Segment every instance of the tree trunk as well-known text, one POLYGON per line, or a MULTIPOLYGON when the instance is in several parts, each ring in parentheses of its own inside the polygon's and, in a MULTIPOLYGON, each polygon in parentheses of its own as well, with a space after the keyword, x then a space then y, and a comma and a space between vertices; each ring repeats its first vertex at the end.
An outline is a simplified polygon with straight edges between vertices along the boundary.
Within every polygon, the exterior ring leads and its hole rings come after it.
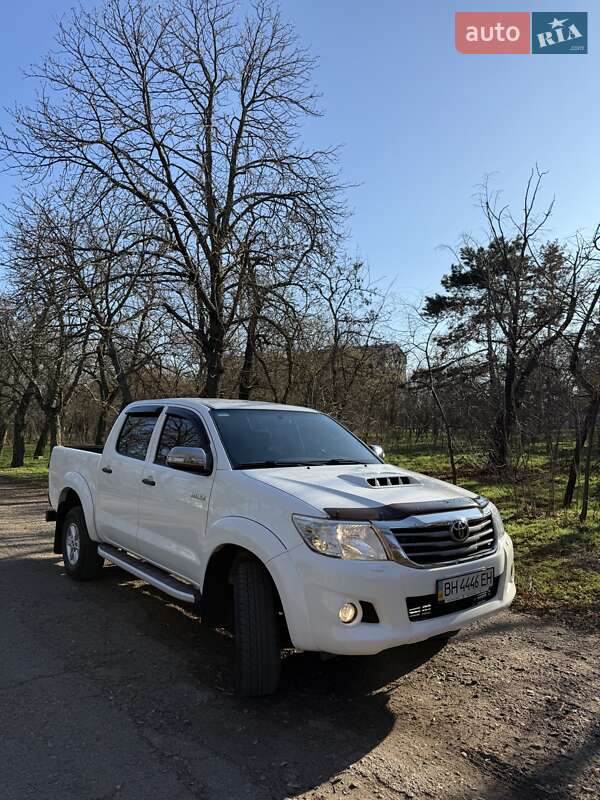
POLYGON ((25 430, 27 413, 35 392, 35 385, 31 380, 22 395, 15 411, 13 426, 13 447, 11 467, 20 467, 24 465, 25 451, 25 430))
POLYGON ((600 404, 600 396, 596 396, 594 404, 594 411, 590 426, 588 439, 584 477, 584 482, 582 502, 582 507, 580 515, 580 521, 585 522, 587 518, 589 506, 590 474, 595 430, 600 404))
POLYGON ((123 369, 120 356, 110 335, 106 343, 110 361, 114 369, 116 378, 121 394, 121 408, 123 408, 133 401, 130 385, 129 378, 123 369))
POLYGON ((497 416, 494 422, 490 437, 489 467, 492 471, 505 472, 510 468, 511 456, 511 443, 515 430, 517 419, 516 409, 514 403, 510 399, 508 407, 503 409, 497 416))
POLYGON ((100 404, 100 408, 95 427, 94 440, 94 445, 103 445, 106 437, 106 432, 109 410, 117 395, 119 390, 115 389, 111 390, 109 386, 104 365, 104 354, 103 345, 99 345, 98 350, 98 376, 97 380, 98 384, 100 404))
POLYGON ((106 405, 103 405, 98 416, 95 429, 94 442, 95 445, 103 445, 105 439, 106 433, 108 409, 106 405))
POLYGON ((0 417, 0 457, 2 454, 6 441, 7 431, 8 427, 6 419, 4 417, 0 417))
POLYGON ((582 453, 588 437, 592 421, 597 412, 597 405, 599 401, 599 397, 595 397, 591 401, 586 411, 582 427, 577 430, 575 444, 571 460, 568 479, 563 500, 563 507, 568 508, 572 506, 576 486, 579 473, 582 453))
POLYGON ((505 413, 503 411, 495 418, 490 437, 489 468, 493 471, 502 471, 506 469, 508 458, 508 436, 505 413))
POLYGON ((243 362, 239 377, 239 399, 248 400, 252 389, 253 381, 254 362, 256 339, 257 318, 253 315, 248 324, 247 334, 243 362))
POLYGON ((222 376, 224 370, 223 363, 225 332, 221 323, 216 317, 211 318, 208 344, 203 349, 206 362, 206 366, 207 372, 204 386, 202 392, 202 396, 215 398, 218 397, 222 376))
POLYGON ((37 442, 33 457, 36 460, 42 457, 47 446, 49 430, 50 426, 48 417, 46 414, 45 416, 40 433, 37 442))
POLYGON ((206 360, 207 364, 207 374, 201 395, 204 397, 214 398, 218 397, 222 372, 222 356, 218 353, 214 352, 209 355, 206 360))
POLYGON ((490 435, 490 448, 488 460, 488 465, 491 470, 496 472, 507 472, 510 466, 510 448, 517 421, 517 401, 515 397, 516 373, 516 366, 512 354, 508 352, 503 391, 502 407, 496 415, 490 435))
POLYGON ((50 421, 50 451, 56 446, 60 446, 62 443, 62 418, 60 410, 57 407, 51 410, 50 421))
POLYGON ((450 462, 452 477, 452 483, 457 486, 457 471, 455 457, 454 444, 452 430, 447 416, 436 389, 432 381, 430 384, 430 390, 443 422, 445 432, 447 448, 450 462))

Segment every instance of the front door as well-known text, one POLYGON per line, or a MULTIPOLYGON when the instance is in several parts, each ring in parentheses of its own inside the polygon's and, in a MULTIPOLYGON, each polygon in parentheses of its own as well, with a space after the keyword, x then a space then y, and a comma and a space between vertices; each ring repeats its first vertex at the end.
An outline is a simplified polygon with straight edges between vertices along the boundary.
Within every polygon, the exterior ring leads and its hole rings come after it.
POLYGON ((209 439, 202 421, 195 412, 181 407, 169 406, 163 423, 154 458, 148 458, 144 467, 139 503, 138 552, 145 558, 171 572, 194 582, 199 581, 203 538, 206 526, 209 501, 214 478, 213 459, 209 439), (209 467, 206 474, 184 471, 167 465, 166 458, 169 451, 176 446, 203 447, 209 457, 209 467))

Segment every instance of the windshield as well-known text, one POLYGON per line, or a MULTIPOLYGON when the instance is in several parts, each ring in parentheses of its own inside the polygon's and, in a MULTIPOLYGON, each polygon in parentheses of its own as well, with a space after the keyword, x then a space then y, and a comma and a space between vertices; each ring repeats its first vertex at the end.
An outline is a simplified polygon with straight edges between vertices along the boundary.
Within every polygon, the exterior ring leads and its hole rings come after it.
POLYGON ((265 409, 241 409, 215 410, 211 412, 233 467, 238 469, 247 468, 319 465, 326 464, 366 464, 379 463, 378 459, 370 450, 343 427, 324 414, 306 411, 293 411, 265 409))

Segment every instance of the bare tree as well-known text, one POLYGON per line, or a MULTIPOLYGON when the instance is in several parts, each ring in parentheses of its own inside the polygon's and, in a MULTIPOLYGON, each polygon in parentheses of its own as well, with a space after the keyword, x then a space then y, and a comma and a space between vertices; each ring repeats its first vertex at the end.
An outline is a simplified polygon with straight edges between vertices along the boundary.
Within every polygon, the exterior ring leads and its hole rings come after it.
POLYGON ((590 242, 579 239, 575 257, 590 267, 589 273, 580 296, 578 306, 577 321, 572 330, 567 332, 565 336, 570 349, 569 368, 577 387, 587 400, 582 425, 576 427, 575 441, 563 503, 566 508, 571 506, 579 473, 582 453, 587 443, 584 477, 584 488, 581 513, 582 522, 587 517, 589 500, 591 457, 595 431, 600 408, 600 370, 598 364, 598 352, 600 345, 600 260, 598 256, 600 237, 600 228, 597 228, 590 242))
MULTIPOLYGON (((444 404, 441 399, 438 383, 438 377, 449 371, 450 365, 446 363, 440 363, 438 358, 433 353, 435 337, 438 323, 430 325, 424 343, 417 348, 421 351, 424 362, 423 367, 415 369, 411 381, 417 385, 424 385, 429 391, 434 402, 443 424, 453 483, 457 484, 458 479, 457 472, 454 437, 451 423, 444 404)), ((460 357, 453 362, 460 360, 460 357)))
MULTIPOLYGON (((90 322, 77 299, 70 294, 68 284, 63 278, 57 264, 48 264, 48 245, 52 234, 43 215, 29 216, 25 207, 25 214, 15 218, 7 236, 7 271, 13 287, 14 329, 21 341, 10 342, 7 352, 12 361, 15 374, 21 375, 26 387, 15 418, 16 427, 22 427, 31 398, 37 401, 43 416, 35 457, 41 457, 49 437, 51 448, 62 441, 62 412, 67 407, 80 380, 86 361, 86 351, 91 329, 90 322), (28 326, 32 327, 35 338, 30 340, 26 332, 28 326), (23 357, 23 335, 27 346, 27 357, 23 357)), ((16 460, 22 461, 21 433, 17 432, 12 442, 17 449, 16 460)))
MULTIPOLYGON (((156 247, 155 227, 146 211, 113 191, 97 197, 83 193, 79 182, 70 191, 66 188, 40 199, 28 198, 20 217, 20 227, 26 230, 33 220, 40 220, 44 229, 44 239, 41 245, 41 269, 59 281, 64 291, 86 314, 95 344, 98 388, 104 401, 101 419, 106 416, 108 405, 114 401, 113 377, 121 397, 121 407, 135 399, 132 384, 136 373, 153 358, 161 343, 159 330, 157 283, 162 277, 160 270, 162 250, 156 247)), ((99 421, 98 435, 103 432, 105 423, 99 421)))
POLYGON ((31 405, 36 396, 37 380, 42 368, 42 354, 44 349, 46 325, 50 314, 50 304, 44 303, 41 307, 24 305, 21 298, 15 296, 5 299, 3 312, 0 318, 0 343, 10 365, 10 387, 4 382, 4 393, 9 389, 9 401, 12 414, 12 454, 11 467, 19 467, 24 464, 26 445, 26 424, 31 405))
POLYGON ((165 245, 174 274, 192 295, 198 316, 194 336, 207 368, 203 392, 215 396, 219 391, 227 339, 237 317, 246 277, 246 249, 257 219, 293 218, 314 237, 330 232, 340 216, 339 188, 333 166, 336 150, 304 150, 298 143, 299 118, 318 114, 311 78, 314 59, 298 44, 294 32, 268 0, 259 0, 244 17, 238 4, 204 0, 186 0, 159 5, 140 0, 110 0, 98 11, 77 10, 60 26, 54 51, 32 74, 42 81, 43 91, 35 106, 16 110, 14 131, 1 136, 0 146, 9 162, 34 179, 61 169, 125 192, 155 215, 165 229, 165 245))

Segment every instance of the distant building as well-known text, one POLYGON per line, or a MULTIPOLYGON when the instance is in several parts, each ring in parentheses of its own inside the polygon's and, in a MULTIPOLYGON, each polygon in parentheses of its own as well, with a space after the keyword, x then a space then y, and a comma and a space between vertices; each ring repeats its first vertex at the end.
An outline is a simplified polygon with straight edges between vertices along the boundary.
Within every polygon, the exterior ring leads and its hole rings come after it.
POLYGON ((407 359, 405 354, 401 347, 395 343, 379 343, 365 346, 365 348, 369 353, 369 361, 375 366, 383 372, 393 374, 398 383, 402 384, 406 383, 407 377, 407 359))

